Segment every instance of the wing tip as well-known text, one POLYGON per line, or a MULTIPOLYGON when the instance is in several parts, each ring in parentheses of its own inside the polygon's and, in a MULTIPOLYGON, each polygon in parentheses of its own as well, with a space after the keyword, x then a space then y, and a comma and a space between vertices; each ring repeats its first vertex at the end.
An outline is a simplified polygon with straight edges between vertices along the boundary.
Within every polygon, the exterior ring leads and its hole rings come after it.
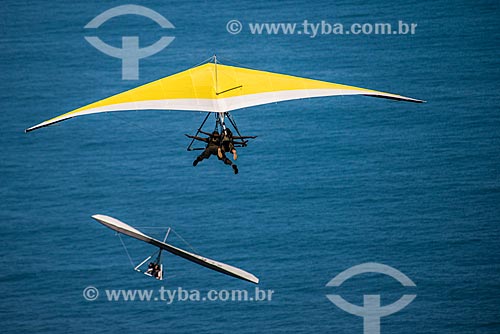
POLYGON ((391 94, 384 93, 382 94, 363 94, 363 95, 371 97, 388 99, 393 100, 410 102, 417 103, 425 103, 428 101, 417 99, 411 98, 403 96, 391 94))
POLYGON ((47 124, 41 123, 39 124, 38 124, 34 126, 28 128, 23 131, 26 133, 28 133, 43 127, 50 125, 51 124, 47 124))
POLYGON ((25 129, 25 133, 27 133, 41 128, 50 126, 69 119, 73 118, 73 116, 69 117, 61 118, 57 117, 54 119, 48 120, 33 126, 29 128, 25 129))
POLYGON ((416 103, 427 103, 427 101, 425 100, 416 99, 412 98, 408 98, 404 100, 406 101, 416 103))

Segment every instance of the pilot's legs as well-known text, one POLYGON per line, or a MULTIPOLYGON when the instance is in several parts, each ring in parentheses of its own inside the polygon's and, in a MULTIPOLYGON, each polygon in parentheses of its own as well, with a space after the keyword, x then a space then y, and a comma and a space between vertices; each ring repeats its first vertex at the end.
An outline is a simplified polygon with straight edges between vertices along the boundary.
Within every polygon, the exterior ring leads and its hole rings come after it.
POLYGON ((219 160, 221 160, 225 163, 223 164, 229 165, 233 168, 234 174, 238 174, 238 170, 237 165, 233 164, 231 160, 227 158, 224 152, 222 152, 222 157, 223 158, 219 157, 219 160))
POLYGON ((209 157, 212 155, 217 155, 217 147, 209 146, 205 148, 205 149, 193 162, 193 166, 195 166, 200 162, 205 159, 211 158, 209 157))
POLYGON ((227 157, 223 151, 220 157, 219 155, 219 160, 222 160, 224 164, 228 165, 232 165, 232 161, 229 159, 227 157))

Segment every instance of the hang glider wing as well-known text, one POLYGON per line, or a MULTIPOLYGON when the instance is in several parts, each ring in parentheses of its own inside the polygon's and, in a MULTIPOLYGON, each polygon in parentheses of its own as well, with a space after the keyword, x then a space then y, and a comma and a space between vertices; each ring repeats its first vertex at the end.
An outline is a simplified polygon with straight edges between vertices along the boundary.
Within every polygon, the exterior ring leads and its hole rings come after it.
POLYGON ((104 215, 97 214, 92 216, 92 218, 111 229, 134 238, 148 243, 165 250, 173 254, 208 268, 225 274, 231 276, 257 284, 258 284, 259 279, 250 273, 243 270, 224 263, 213 260, 184 250, 164 242, 157 240, 122 222, 115 218, 104 215))
POLYGON ((299 77, 213 63, 207 63, 152 82, 90 104, 48 120, 24 130, 27 132, 75 117, 89 114, 114 111, 139 110, 180 110, 214 112, 226 112, 242 108, 276 102, 296 99, 343 95, 363 95, 419 103, 423 101, 394 94, 356 87, 299 77))

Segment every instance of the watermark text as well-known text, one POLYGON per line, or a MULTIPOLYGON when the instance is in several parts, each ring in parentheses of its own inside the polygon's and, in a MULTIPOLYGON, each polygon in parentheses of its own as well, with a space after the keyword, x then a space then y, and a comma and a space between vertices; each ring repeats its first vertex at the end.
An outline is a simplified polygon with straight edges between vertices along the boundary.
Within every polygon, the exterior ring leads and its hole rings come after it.
POLYGON ((98 289, 94 286, 87 286, 83 291, 83 296, 86 301, 94 301, 100 299, 112 302, 163 302, 169 305, 178 302, 211 302, 215 301, 230 302, 267 302, 272 301, 274 290, 256 288, 253 290, 211 290, 204 292, 194 289, 183 289, 181 286, 176 289, 167 289, 163 286, 158 289, 98 289))
POLYGON ((312 22, 305 20, 299 23, 267 22, 251 22, 244 25, 240 20, 232 19, 226 23, 226 30, 233 35, 239 34, 245 30, 253 35, 260 35, 264 36, 277 35, 303 35, 311 38, 315 38, 319 36, 336 35, 415 35, 418 23, 410 23, 400 20, 395 23, 372 23, 368 22, 362 23, 343 24, 338 22, 334 23, 323 20, 316 22, 312 22))

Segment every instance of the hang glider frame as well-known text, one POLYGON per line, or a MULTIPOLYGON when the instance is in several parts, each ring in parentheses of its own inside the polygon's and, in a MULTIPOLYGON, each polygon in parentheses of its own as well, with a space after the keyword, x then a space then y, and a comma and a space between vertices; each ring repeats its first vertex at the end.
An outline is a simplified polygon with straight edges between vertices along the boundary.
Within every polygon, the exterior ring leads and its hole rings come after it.
MULTIPOLYGON (((157 263, 160 267, 160 273, 159 277, 154 277, 160 280, 163 280, 163 274, 162 253, 163 250, 164 249, 160 248, 152 254, 146 258, 136 266, 134 268, 135 271, 142 273, 148 276, 153 277, 152 272, 151 274, 148 270, 142 271, 140 268, 147 262, 151 259, 156 256, 155 260, 151 262, 156 265, 157 263)), ((165 243, 168 237, 171 230, 171 228, 169 227, 163 240, 163 243, 165 243)), ((129 254, 127 249, 124 243, 122 242, 123 247, 124 247, 127 254, 129 254)), ((120 236, 119 233, 118 236, 120 236)))
MULTIPOLYGON (((131 226, 112 217, 100 214, 96 214, 91 217, 101 224, 117 232, 152 245, 158 248, 197 264, 212 270, 246 281, 256 284, 259 284, 259 279, 252 274, 240 268, 202 256, 193 252, 191 252, 153 238, 145 234, 131 226)), ((134 268, 132 261, 131 262, 134 268)))
MULTIPOLYGON (((218 131, 220 133, 226 129, 225 119, 228 119, 232 127, 239 137, 243 137, 233 117, 228 111, 224 113, 215 113, 215 126, 214 131, 218 131)), ((206 122, 212 113, 207 113, 203 121, 197 130, 194 136, 196 137, 201 133, 203 133, 203 128, 206 122)), ((197 140, 193 138, 187 148, 187 151, 205 150, 205 147, 193 147, 194 143, 197 140)), ((237 147, 246 147, 249 140, 247 139, 243 139, 241 144, 235 143, 234 146, 237 147)))

